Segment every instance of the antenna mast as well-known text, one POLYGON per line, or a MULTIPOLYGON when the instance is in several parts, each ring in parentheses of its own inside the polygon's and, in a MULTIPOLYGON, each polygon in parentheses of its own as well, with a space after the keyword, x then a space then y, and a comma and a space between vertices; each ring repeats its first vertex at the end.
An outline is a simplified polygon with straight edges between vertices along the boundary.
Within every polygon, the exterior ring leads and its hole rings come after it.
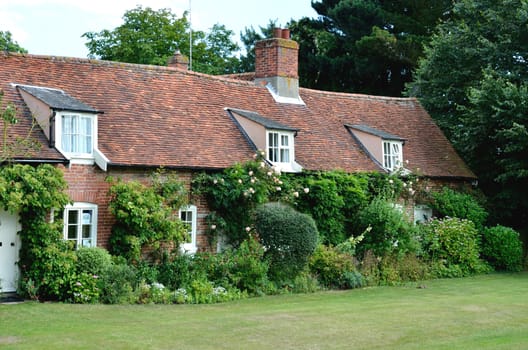
POLYGON ((189 42, 190 47, 189 50, 190 53, 189 58, 189 70, 192 71, 192 46, 193 42, 192 37, 193 32, 192 29, 192 8, 191 4, 192 0, 189 0, 189 29, 190 27, 189 42))

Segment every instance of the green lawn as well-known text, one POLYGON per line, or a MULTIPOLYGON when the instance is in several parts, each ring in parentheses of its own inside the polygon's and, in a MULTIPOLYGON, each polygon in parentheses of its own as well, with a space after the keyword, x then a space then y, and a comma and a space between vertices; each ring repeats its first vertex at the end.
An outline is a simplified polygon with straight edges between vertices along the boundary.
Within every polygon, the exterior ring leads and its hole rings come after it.
POLYGON ((514 274, 494 274, 462 279, 426 281, 422 289, 413 284, 401 287, 381 287, 339 292, 328 292, 312 294, 274 296, 213 305, 134 305, 128 306, 88 305, 75 305, 31 302, 0 305, 0 348, 5 349, 517 349, 528 349, 528 273, 514 274))

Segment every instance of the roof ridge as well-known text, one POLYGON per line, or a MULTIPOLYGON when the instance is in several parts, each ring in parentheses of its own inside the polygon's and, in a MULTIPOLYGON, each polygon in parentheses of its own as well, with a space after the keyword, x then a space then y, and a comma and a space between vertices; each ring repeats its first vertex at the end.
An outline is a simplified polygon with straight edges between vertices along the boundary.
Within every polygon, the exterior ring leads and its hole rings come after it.
POLYGON ((191 75, 203 78, 245 85, 256 86, 253 81, 247 81, 228 77, 224 75, 215 75, 198 72, 195 71, 183 70, 173 67, 143 64, 96 59, 75 57, 67 56, 42 55, 26 53, 8 52, 3 51, 0 54, 5 57, 12 56, 26 57, 30 58, 70 63, 89 64, 104 67, 116 67, 127 68, 139 71, 153 71, 179 73, 186 75, 191 75))
POLYGON ((414 101, 412 102, 418 101, 416 97, 399 97, 387 96, 375 95, 356 93, 344 92, 340 92, 320 90, 302 87, 298 89, 308 91, 322 95, 339 96, 348 97, 359 98, 367 100, 377 100, 398 101, 407 102, 414 101))

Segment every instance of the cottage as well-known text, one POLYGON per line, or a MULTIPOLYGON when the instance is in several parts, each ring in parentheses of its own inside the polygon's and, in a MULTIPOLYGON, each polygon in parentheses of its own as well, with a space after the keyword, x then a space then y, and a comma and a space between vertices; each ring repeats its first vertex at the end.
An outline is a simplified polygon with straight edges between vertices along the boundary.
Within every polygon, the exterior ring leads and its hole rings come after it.
MULTIPOLYGON (((188 71, 181 55, 176 55, 168 67, 151 66, 85 59, 8 53, 0 53, 0 88, 4 93, 4 102, 12 102, 17 106, 19 123, 11 129, 10 138, 26 134, 32 127, 32 116, 38 121, 32 134, 41 146, 37 152, 12 156, 15 163, 53 163, 62 170, 67 181, 72 202, 64 211, 64 238, 74 241, 77 246, 99 246, 106 247, 114 220, 108 209, 109 202, 107 176, 141 180, 158 167, 174 170, 187 183, 197 171, 222 169, 251 158, 257 149, 264 150, 269 163, 287 172, 341 169, 348 172, 371 171, 390 172, 403 166, 407 171, 417 172, 433 181, 450 182, 466 182, 476 179, 416 99, 386 97, 312 90, 299 87, 297 70, 298 44, 289 38, 289 31, 278 29, 274 38, 264 40, 256 44, 256 72, 250 76, 214 76, 188 71)), ((0 211, 0 275, 4 290, 12 289, 17 257, 17 219, 0 211)), ((208 211, 204 201, 198 200, 181 210, 181 217, 191 225, 191 241, 185 249, 195 251, 206 245, 203 219, 208 211)))

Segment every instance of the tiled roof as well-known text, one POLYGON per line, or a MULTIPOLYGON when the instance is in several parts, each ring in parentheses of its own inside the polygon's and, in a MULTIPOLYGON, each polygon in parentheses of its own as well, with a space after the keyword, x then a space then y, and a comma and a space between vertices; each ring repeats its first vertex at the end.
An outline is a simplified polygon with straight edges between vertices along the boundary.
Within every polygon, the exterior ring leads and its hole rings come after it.
MULTIPOLYGON (((6 92, 6 99, 16 103, 22 118, 30 119, 30 113, 12 83, 63 90, 74 99, 105 113, 99 115, 99 149, 110 159, 111 165, 142 166, 156 166, 209 169, 220 169, 253 157, 254 150, 230 117, 226 108, 249 111, 271 122, 299 130, 295 139, 296 161, 308 170, 380 171, 379 167, 368 157, 348 131, 346 125, 364 125, 405 139, 404 159, 409 161, 405 168, 430 176, 474 178, 473 174, 459 157, 432 119, 415 99, 380 97, 355 94, 326 92, 300 88, 300 94, 305 105, 277 103, 266 88, 249 82, 185 71, 170 68, 83 59, 0 53, 0 88, 6 92)), ((56 152, 45 145, 43 152, 56 152)))

